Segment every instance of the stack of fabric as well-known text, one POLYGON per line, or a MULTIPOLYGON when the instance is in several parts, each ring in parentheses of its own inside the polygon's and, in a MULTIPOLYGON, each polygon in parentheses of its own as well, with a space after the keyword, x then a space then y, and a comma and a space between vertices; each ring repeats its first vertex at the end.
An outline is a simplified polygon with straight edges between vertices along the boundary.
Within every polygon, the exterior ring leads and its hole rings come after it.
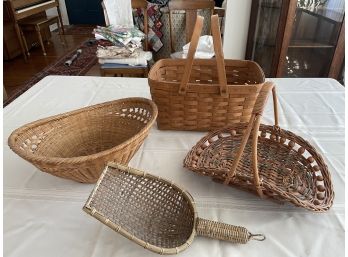
POLYGON ((148 61, 152 59, 152 53, 142 50, 142 41, 144 38, 144 33, 135 27, 114 26, 104 27, 99 26, 94 29, 95 38, 98 40, 105 40, 110 42, 112 44, 104 46, 100 44, 97 50, 97 56, 102 67, 109 68, 114 68, 128 66, 141 66, 146 67, 148 61))

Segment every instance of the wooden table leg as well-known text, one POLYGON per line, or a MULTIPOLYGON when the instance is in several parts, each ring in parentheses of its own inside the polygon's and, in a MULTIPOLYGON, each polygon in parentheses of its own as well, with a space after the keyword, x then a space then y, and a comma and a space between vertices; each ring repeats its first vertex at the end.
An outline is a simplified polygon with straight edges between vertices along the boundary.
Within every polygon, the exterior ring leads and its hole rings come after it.
POLYGON ((59 18, 56 19, 58 28, 58 32, 60 39, 61 44, 64 45, 66 44, 65 39, 63 26, 61 23, 60 25, 59 18), (64 40, 63 38, 64 36, 64 40))
POLYGON ((104 69, 100 67, 100 73, 103 78, 104 76, 105 78, 106 74, 104 69))
POLYGON ((24 45, 25 50, 28 56, 30 56, 30 55, 27 44, 25 36, 22 29, 19 27, 21 35, 24 45))
POLYGON ((8 98, 7 92, 4 86, 3 87, 3 101, 7 100, 8 98))
POLYGON ((58 17, 59 19, 62 31, 63 36, 65 34, 64 27, 61 14, 59 6, 57 6, 58 17))
POLYGON ((20 29, 18 24, 19 23, 15 22, 15 28, 18 40, 19 40, 20 45, 21 49, 25 62, 27 62, 27 57, 24 46, 23 41, 21 35, 20 29))
POLYGON ((45 56, 47 55, 45 49, 43 41, 41 34, 40 27, 38 26, 36 26, 36 29, 40 43, 43 53, 44 57, 45 56))

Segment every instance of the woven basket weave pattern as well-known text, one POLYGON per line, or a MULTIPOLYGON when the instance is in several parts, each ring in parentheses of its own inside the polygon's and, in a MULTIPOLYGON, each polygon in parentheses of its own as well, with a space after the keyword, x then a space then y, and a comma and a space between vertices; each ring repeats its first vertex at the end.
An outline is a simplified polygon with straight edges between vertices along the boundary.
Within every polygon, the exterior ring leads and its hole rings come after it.
POLYGON ((147 99, 141 98, 129 98, 108 102, 93 106, 88 107, 75 111, 51 117, 28 124, 18 129, 12 133, 9 139, 9 145, 14 152, 32 163, 41 170, 60 177, 71 179, 81 182, 87 182, 91 183, 97 180, 105 165, 109 161, 116 161, 122 163, 127 164, 141 145, 148 133, 157 116, 157 109, 153 102, 147 99))
POLYGON ((211 22, 215 53, 216 59, 193 59, 195 53, 202 24, 202 16, 197 18, 195 29, 193 34, 187 59, 183 60, 169 59, 164 59, 157 62, 150 71, 148 79, 152 98, 159 108, 159 114, 157 122, 159 129, 209 131, 229 125, 248 122, 251 116, 252 111, 259 92, 265 80, 263 72, 257 63, 249 61, 231 60, 224 60, 221 45, 221 36, 218 25, 218 17, 214 15, 211 22))
POLYGON ((255 193, 262 197, 269 197, 283 202, 287 201, 310 210, 318 212, 326 211, 332 206, 334 193, 328 168, 320 154, 304 139, 289 131, 281 129, 278 124, 275 89, 271 84, 266 83, 253 110, 255 119, 246 124, 240 124, 223 128, 210 133, 199 141, 188 154, 184 161, 184 166, 193 171, 204 175, 213 177, 215 181, 241 188, 255 193), (273 92, 275 119, 276 126, 260 125, 260 118, 267 99, 267 91, 272 88, 273 92))
MULTIPOLYGON (((230 86, 227 87, 228 96, 224 97, 220 96, 215 64, 212 60, 211 65, 194 65, 189 85, 186 95, 180 95, 178 81, 180 81, 184 68, 184 63, 180 64, 179 61, 161 60, 156 63, 149 78, 151 93, 153 99, 159 107, 158 128, 163 129, 201 130, 205 131, 220 128, 226 125, 249 121, 253 108, 264 79, 263 75, 256 64, 250 62, 236 61, 226 61, 227 79, 230 86)), ((201 59, 194 62, 199 64, 201 59)))
POLYGON ((137 177, 129 173, 121 172, 113 168, 109 168, 109 172, 104 176, 104 183, 100 185, 94 196, 93 200, 90 203, 90 207, 96 209, 101 213, 107 216, 113 223, 117 224, 134 236, 150 244, 165 248, 172 248, 185 243, 192 233, 194 222, 193 208, 186 198, 182 197, 182 194, 169 186, 164 182, 143 177, 137 177))
MULTIPOLYGON (((288 201, 302 207, 308 208, 315 211, 324 211, 330 208, 333 198, 333 192, 331 183, 325 183, 330 180, 330 175, 322 158, 313 147, 310 146, 306 141, 287 130, 276 131, 273 126, 261 125, 258 140, 258 161, 259 175, 263 182, 261 188, 265 196, 281 201, 288 201)), ((237 151, 239 149, 243 130, 229 127, 228 129, 219 130, 200 141, 194 151, 190 152, 185 161, 185 166, 196 172, 213 177, 218 181, 222 182, 226 179, 226 175, 230 170, 237 151), (201 149, 202 145, 206 149, 201 149)), ((229 184, 256 193, 252 171, 252 140, 250 139, 247 144, 242 157, 237 167, 236 176, 229 184)))
POLYGON ((198 218, 194 201, 191 195, 172 182, 166 180, 156 176, 122 165, 114 163, 108 163, 84 207, 86 212, 114 230, 145 248, 160 254, 176 254, 184 250, 191 245, 196 234, 199 235, 221 240, 225 240, 234 243, 246 243, 252 239, 262 241, 266 238, 260 234, 253 235, 246 229, 242 227, 198 218))

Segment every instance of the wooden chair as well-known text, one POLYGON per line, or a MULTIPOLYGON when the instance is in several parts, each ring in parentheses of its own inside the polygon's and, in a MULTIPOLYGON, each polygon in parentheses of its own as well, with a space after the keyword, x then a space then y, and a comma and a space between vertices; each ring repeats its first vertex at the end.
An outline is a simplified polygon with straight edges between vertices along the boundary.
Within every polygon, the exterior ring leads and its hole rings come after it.
MULTIPOLYGON (((105 68, 101 66, 100 68, 100 72, 102 76, 119 76, 124 77, 122 76, 133 77, 147 77, 149 69, 148 67, 139 67, 133 66, 118 68, 105 68)), ((144 44, 144 50, 148 52, 148 20, 147 5, 147 1, 145 0, 131 0, 131 4, 133 9, 141 9, 143 14, 144 14, 144 29, 143 31, 145 35, 144 44)), ((110 24, 107 11, 103 0, 101 3, 103 9, 105 20, 106 26, 109 26, 110 24)))
POLYGON ((171 53, 175 52, 175 35, 172 22, 173 18, 173 11, 185 11, 186 20, 185 25, 185 35, 186 43, 190 42, 197 16, 197 11, 200 10, 209 9, 212 16, 214 10, 215 2, 210 0, 173 0, 168 3, 169 13, 170 36, 171 46, 171 53))
POLYGON ((50 25, 57 23, 59 29, 61 29, 61 33, 64 34, 64 31, 61 14, 58 0, 48 0, 44 1, 40 0, 10 0, 10 6, 15 22, 15 27, 18 39, 20 43, 22 52, 26 61, 27 57, 26 54, 30 55, 28 49, 24 35, 23 30, 36 30, 40 44, 44 55, 46 55, 46 53, 42 38, 41 32, 43 28, 46 28, 50 25), (40 13, 51 8, 57 8, 58 15, 49 17, 45 16, 36 15, 40 13))
POLYGON ((225 16, 225 9, 216 7, 214 9, 214 14, 217 14, 219 18, 219 22, 221 34, 222 38, 224 33, 225 16))

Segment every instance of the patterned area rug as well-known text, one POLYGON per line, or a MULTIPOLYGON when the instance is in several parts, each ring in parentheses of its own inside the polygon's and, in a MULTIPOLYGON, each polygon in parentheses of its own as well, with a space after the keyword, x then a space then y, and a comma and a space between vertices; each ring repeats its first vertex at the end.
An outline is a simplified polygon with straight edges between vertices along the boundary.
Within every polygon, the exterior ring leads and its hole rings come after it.
MULTIPOLYGON (((64 29, 65 35, 92 35, 92 32, 96 25, 64 25, 64 29)), ((56 32, 58 32, 58 29, 57 29, 53 31, 56 32)))
POLYGON ((38 82, 45 77, 49 75, 57 75, 74 76, 83 75, 87 73, 97 62, 96 52, 97 48, 97 42, 93 40, 87 40, 82 44, 78 47, 65 55, 55 62, 46 67, 40 72, 36 74, 30 79, 24 83, 22 87, 8 98, 3 104, 3 107, 7 105, 34 85, 38 82), (68 60, 75 54, 78 49, 82 49, 82 52, 76 60, 72 64, 70 67, 67 67, 63 64, 68 60))

